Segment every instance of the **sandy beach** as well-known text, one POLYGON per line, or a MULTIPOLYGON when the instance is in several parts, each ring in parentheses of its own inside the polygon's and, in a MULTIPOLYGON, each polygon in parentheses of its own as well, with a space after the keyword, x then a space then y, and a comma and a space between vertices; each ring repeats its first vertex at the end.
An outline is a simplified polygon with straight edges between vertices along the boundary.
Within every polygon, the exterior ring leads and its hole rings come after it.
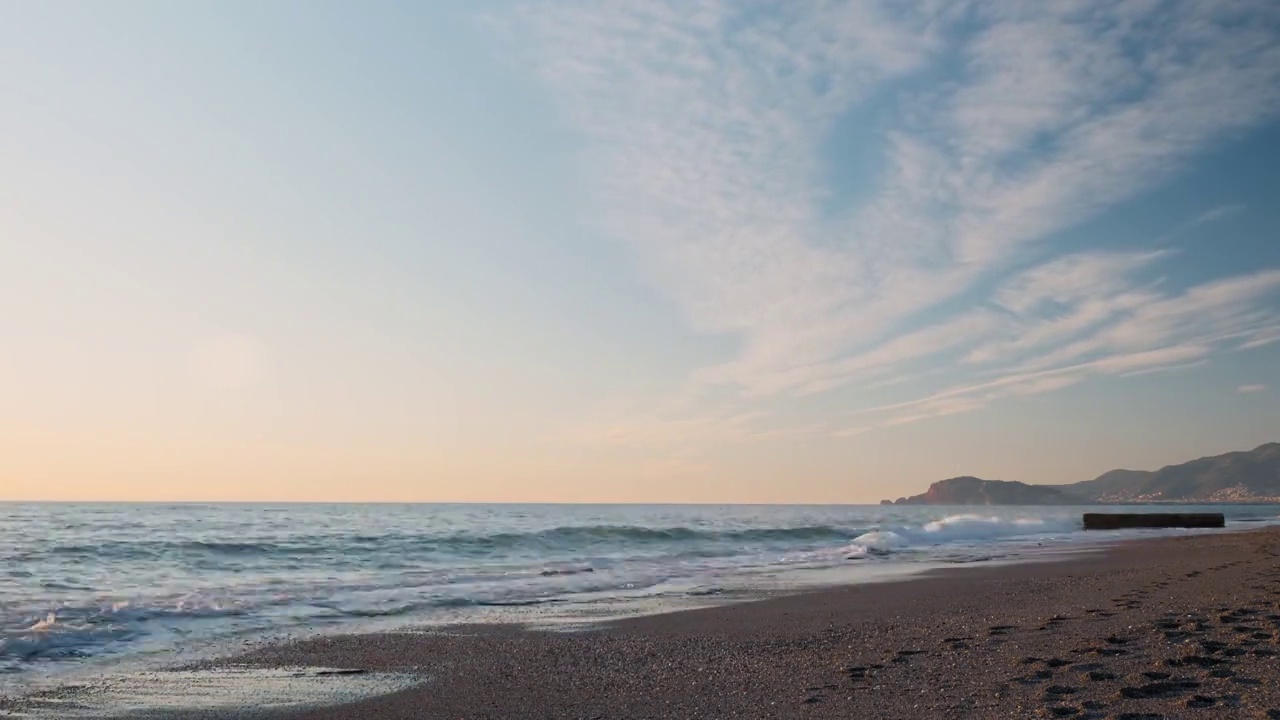
MULTIPOLYGON (((420 632, 336 636, 260 647, 246 654, 45 696, 37 717, 120 717, 100 712, 128 682, 171 701, 168 710, 127 717, 311 720, 454 718, 1037 718, 1280 718, 1280 528, 1132 541, 1060 561, 942 570, 909 580, 851 586, 723 606, 627 619, 573 632, 531 631, 509 625, 459 626, 420 632), (291 687, 328 700, 305 708, 262 707, 274 691, 291 687)), ((29 701, 0 700, 0 714, 30 709, 29 701)))
POLYGON ((457 627, 444 632, 342 636, 274 646, 201 667, 249 666, 263 668, 320 666, 368 673, 408 673, 422 680, 410 689, 341 705, 303 710, 202 712, 201 717, 263 717, 272 720, 340 720, 367 718, 1020 718, 1280 718, 1280 529, 1127 542, 1099 553, 1056 562, 948 570, 907 581, 846 587, 740 604, 624 620, 582 632, 534 632, 503 626, 457 627))

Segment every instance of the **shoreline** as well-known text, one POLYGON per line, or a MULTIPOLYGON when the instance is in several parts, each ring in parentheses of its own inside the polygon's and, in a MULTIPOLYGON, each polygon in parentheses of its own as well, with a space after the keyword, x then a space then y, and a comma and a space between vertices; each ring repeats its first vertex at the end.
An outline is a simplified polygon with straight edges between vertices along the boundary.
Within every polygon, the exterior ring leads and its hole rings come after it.
POLYGON ((1280 528, 1128 540, 1050 561, 936 569, 894 580, 805 591, 755 600, 611 620, 569 633, 514 625, 461 625, 406 632, 328 636, 261 647, 241 655, 205 661, 178 670, 216 672, 238 667, 264 672, 303 667, 347 670, 329 679, 394 677, 406 681, 386 694, 329 695, 323 707, 255 712, 251 698, 240 707, 163 713, 162 717, 333 720, 352 718, 589 718, 700 717, 714 718, 1125 717, 1124 713, 1155 713, 1151 717, 1280 718, 1280 528))

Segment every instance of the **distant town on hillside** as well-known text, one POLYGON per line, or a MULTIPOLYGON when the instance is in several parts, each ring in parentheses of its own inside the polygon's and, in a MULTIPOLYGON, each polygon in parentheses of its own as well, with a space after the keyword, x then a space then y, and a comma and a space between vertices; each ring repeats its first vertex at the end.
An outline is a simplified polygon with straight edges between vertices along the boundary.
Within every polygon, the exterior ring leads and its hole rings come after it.
POLYGON ((1026 505, 1138 503, 1148 502, 1189 503, 1257 503, 1280 502, 1280 443, 1268 443, 1251 450, 1206 457, 1154 471, 1112 470, 1094 479, 1065 485, 1033 485, 1016 481, 986 480, 969 476, 957 477, 933 483, 925 493, 895 500, 883 500, 882 504, 1026 505))

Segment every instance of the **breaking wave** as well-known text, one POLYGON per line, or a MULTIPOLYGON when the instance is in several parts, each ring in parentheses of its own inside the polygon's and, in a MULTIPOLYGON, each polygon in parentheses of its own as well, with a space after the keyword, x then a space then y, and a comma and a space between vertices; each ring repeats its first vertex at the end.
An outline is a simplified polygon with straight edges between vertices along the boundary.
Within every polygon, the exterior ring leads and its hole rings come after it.
POLYGON ((654 527, 616 525, 563 526, 528 532, 425 534, 390 534, 382 536, 337 536, 295 537, 286 542, 144 541, 118 541, 89 545, 54 546, 49 552, 60 555, 117 557, 191 554, 217 556, 302 555, 341 552, 345 554, 379 552, 390 549, 428 553, 470 553, 517 549, 555 550, 619 544, 635 546, 671 544, 782 544, 794 542, 850 542, 875 545, 893 545, 988 539, 1052 532, 1069 532, 1080 528, 1076 519, 1024 517, 1012 518, 960 513, 918 525, 893 525, 865 527, 826 525, 809 525, 794 527, 760 527, 740 529, 706 529, 684 526, 654 527), (875 533, 890 533, 898 539, 875 533))
POLYGON ((1074 517, 1008 517, 974 514, 956 514, 914 526, 905 525, 882 529, 875 529, 853 538, 845 551, 851 556, 869 555, 884 555, 910 548, 914 549, 945 544, 964 544, 995 540, 1071 533, 1081 529, 1081 522, 1074 517))
POLYGON ((100 606, 63 606, 37 617, 5 618, 5 626, 0 627, 0 673, 20 670, 25 663, 37 660, 71 659, 86 656, 109 645, 127 642, 147 632, 150 625, 178 622, 188 620, 225 618, 241 614, 240 608, 194 602, 190 600, 177 600, 172 605, 148 607, 120 601, 100 606))
MULTIPOLYGON (((747 597, 762 587, 803 587, 818 583, 857 581, 871 564, 895 572, 917 565, 1019 558, 1043 545, 1089 541, 1080 528, 1080 508, 956 508, 886 506, 416 506, 0 505, 0 673, 24 673, 37 666, 63 666, 217 643, 255 633, 302 634, 366 624, 392 628, 420 622, 479 622, 557 612, 573 618, 694 599, 747 597)), ((1228 519, 1258 516, 1257 509, 1241 508, 1228 519)))

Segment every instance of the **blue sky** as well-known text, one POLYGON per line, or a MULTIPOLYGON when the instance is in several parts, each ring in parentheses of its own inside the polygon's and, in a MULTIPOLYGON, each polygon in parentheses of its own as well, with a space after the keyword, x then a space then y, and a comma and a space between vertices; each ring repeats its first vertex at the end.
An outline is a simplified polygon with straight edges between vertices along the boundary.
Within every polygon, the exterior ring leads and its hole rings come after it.
POLYGON ((1047 483, 1086 479, 1115 466, 1152 467, 1279 439, 1280 335, 1280 7, 1268 2, 813 2, 250 3, 11 4, 0 10, 0 89, 15 110, 0 117, 0 302, 15 310, 0 317, 1 496, 253 499, 744 501, 876 501, 958 473, 1047 483))

